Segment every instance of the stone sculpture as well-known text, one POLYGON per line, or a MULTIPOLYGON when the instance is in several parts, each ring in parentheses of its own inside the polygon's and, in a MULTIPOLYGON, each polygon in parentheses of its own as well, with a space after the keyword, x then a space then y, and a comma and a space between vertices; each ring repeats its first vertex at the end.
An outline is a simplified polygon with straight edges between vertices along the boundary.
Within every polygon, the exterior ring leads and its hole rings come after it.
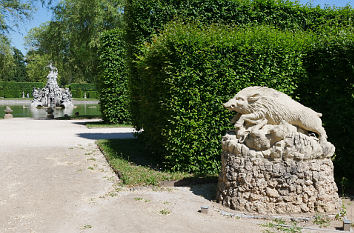
POLYGON ((248 87, 237 93, 235 97, 224 104, 227 109, 238 112, 231 122, 235 128, 224 136, 222 142, 222 169, 219 177, 217 198, 221 203, 234 209, 266 213, 333 212, 339 208, 339 200, 333 176, 333 164, 330 158, 334 153, 335 147, 327 141, 327 136, 320 118, 321 114, 295 101, 285 94, 267 87, 248 87))
POLYGON ((57 82, 58 70, 51 63, 48 67, 51 69, 47 77, 48 81, 45 87, 41 89, 34 88, 33 93, 33 99, 31 105, 33 107, 56 107, 71 108, 73 107, 72 100, 72 96, 68 88, 60 88, 57 82))

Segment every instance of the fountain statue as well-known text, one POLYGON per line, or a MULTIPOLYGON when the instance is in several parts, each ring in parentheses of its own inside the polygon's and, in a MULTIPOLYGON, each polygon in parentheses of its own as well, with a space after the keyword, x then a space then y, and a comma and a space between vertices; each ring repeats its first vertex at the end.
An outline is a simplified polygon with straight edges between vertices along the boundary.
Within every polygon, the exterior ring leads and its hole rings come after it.
POLYGON ((47 67, 49 67, 50 71, 47 77, 48 81, 45 87, 41 89, 33 88, 33 99, 31 105, 33 107, 56 107, 71 108, 73 107, 72 100, 72 96, 70 90, 67 88, 60 88, 57 82, 58 71, 56 67, 54 67, 51 62, 47 67))

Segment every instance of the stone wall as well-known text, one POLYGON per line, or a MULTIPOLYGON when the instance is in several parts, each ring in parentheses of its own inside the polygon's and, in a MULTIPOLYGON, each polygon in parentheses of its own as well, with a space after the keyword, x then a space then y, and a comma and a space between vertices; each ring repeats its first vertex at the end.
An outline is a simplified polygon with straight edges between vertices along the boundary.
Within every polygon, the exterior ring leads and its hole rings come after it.
MULTIPOLYGON (((329 154, 320 155, 315 147, 306 154, 300 153, 293 150, 287 153, 288 148, 292 148, 282 140, 276 144, 269 150, 258 151, 250 148, 237 140, 235 135, 232 132, 223 137, 222 170, 219 177, 217 196, 217 200, 224 205, 236 210, 263 213, 305 213, 318 212, 335 213, 340 207, 340 200, 337 193, 337 187, 334 181, 333 174, 333 165, 329 154)), ((297 135, 293 135, 289 142, 296 142, 297 135)), ((300 145, 297 141, 296 145, 300 145)))

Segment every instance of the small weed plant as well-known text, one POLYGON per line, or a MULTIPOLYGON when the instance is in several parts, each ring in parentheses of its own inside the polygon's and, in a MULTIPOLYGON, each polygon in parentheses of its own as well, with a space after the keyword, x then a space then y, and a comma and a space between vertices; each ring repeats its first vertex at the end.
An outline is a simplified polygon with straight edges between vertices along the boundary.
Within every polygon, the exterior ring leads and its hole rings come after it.
POLYGON ((321 228, 324 228, 329 226, 330 224, 330 219, 327 217, 320 214, 316 214, 314 218, 314 219, 313 223, 317 225, 321 228))
POLYGON ((172 212, 170 210, 166 209, 162 209, 160 212, 160 214, 164 215, 168 215, 172 212))
POLYGON ((343 219, 347 214, 346 208, 344 204, 343 203, 340 211, 337 215, 336 213, 335 219, 338 220, 343 220, 343 219))
POLYGON ((291 222, 290 226, 289 224, 288 226, 285 221, 282 219, 276 219, 271 222, 265 223, 267 224, 263 224, 260 226, 265 227, 269 229, 265 229, 263 232, 267 233, 276 232, 284 232, 297 233, 301 233, 301 227, 297 226, 296 222, 291 222))

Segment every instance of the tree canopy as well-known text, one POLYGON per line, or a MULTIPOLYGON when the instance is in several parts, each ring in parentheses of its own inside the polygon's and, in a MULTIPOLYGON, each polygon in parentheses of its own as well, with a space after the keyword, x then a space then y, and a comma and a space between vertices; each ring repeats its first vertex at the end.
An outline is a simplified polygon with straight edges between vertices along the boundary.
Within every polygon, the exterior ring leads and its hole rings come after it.
MULTIPOLYGON (((52 21, 43 24, 39 27, 33 28, 26 37, 26 46, 30 49, 32 58, 34 55, 37 59, 43 59, 39 57, 45 56, 54 62, 61 72, 61 84, 67 84, 73 82, 93 82, 97 74, 97 51, 99 34, 106 29, 111 29, 120 26, 122 17, 121 4, 119 0, 67 0, 61 2, 52 8, 54 15, 52 21)), ((30 68, 36 66, 30 64, 32 60, 28 58, 30 68)))

